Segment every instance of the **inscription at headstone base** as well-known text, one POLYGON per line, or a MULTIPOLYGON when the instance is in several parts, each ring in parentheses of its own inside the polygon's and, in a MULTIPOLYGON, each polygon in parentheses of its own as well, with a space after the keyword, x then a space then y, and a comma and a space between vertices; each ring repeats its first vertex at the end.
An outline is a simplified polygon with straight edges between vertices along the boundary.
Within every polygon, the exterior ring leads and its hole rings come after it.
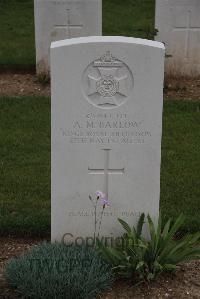
POLYGON ((49 74, 50 70, 50 46, 51 42, 80 36, 101 35, 102 33, 102 5, 101 0, 34 0, 35 28, 36 54, 36 61, 37 73, 44 73, 49 74))
POLYGON ((158 30, 158 33, 156 39, 157 40, 165 43, 167 56, 166 61, 166 71, 168 74, 179 75, 183 75, 198 76, 200 73, 200 0, 156 0, 156 17, 155 26, 158 30))
POLYGON ((159 212, 160 171, 162 119, 164 56, 164 47, 162 43, 138 39, 122 37, 89 37, 85 38, 77 38, 51 43, 52 92, 52 241, 60 241, 65 236, 70 236, 70 240, 79 237, 85 238, 94 236, 95 222, 94 207, 89 197, 95 198, 95 192, 101 189, 109 203, 103 210, 100 202, 98 205, 96 218, 100 217, 99 236, 110 237, 118 237, 122 232, 116 218, 122 218, 133 225, 142 212, 149 214, 156 220, 159 212))

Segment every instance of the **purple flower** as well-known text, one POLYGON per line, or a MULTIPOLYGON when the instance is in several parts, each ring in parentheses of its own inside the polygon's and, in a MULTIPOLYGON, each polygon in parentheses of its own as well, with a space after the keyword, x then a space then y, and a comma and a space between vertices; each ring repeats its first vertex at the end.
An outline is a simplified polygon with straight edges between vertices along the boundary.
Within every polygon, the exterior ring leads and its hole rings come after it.
POLYGON ((101 200, 101 204, 105 207, 106 206, 110 206, 110 204, 107 197, 106 198, 106 194, 101 191, 96 191, 95 193, 97 197, 97 201, 99 198, 101 200))
POLYGON ((110 206, 110 204, 107 198, 105 197, 103 198, 101 198, 101 204, 104 206, 110 206))

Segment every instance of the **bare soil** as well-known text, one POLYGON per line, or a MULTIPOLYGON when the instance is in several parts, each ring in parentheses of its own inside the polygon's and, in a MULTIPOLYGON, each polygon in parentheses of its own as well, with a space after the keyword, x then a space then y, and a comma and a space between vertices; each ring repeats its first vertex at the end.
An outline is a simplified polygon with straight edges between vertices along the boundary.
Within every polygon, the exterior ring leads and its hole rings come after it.
POLYGON ((173 273, 166 273, 159 276, 156 280, 149 284, 144 283, 134 286, 134 282, 132 283, 122 282, 118 282, 109 293, 109 294, 102 299, 139 299, 143 298, 148 299, 162 299, 166 298, 181 299, 190 298, 199 299, 200 297, 200 261, 192 261, 192 262, 181 264, 180 269, 173 273))
POLYGON ((50 84, 48 83, 42 83, 38 82, 42 79, 39 80, 36 75, 35 75, 31 73, 20 73, 2 72, 4 73, 0 73, 0 95, 7 96, 20 96, 24 95, 45 96, 50 96, 50 84))
POLYGON ((5 267, 6 264, 11 258, 16 257, 23 253, 25 251, 29 249, 33 246, 41 242, 41 239, 16 238, 8 237, 9 238, 4 237, 0 237, 0 298, 5 299, 9 299, 20 298, 15 290, 11 289, 10 287, 6 281, 3 274, 5 267))
POLYGON ((189 78, 185 77, 179 78, 167 77, 166 79, 165 77, 164 92, 165 98, 169 99, 184 100, 200 100, 200 77, 198 78, 189 78))
MULTIPOLYGON (((25 95, 29 95, 50 96, 50 83, 46 82, 46 78, 39 78, 33 73, 26 73, 0 72, 0 95, 17 96, 25 95)), ((200 78, 185 78, 187 77, 179 78, 170 78, 165 78, 164 92, 165 98, 173 100, 200 100, 200 78)))
MULTIPOLYGON (((196 299, 200 298, 200 261, 192 261, 192 262, 181 264, 179 270, 172 274, 163 274, 155 281, 150 284, 144 283, 138 285, 134 285, 134 281, 124 282, 126 281, 118 281, 109 292, 101 296, 102 299, 139 299, 143 298, 150 299, 157 299, 168 298, 179 299, 192 298, 196 299)), ((42 239, 35 239, 3 238, 1 236, 0 241, 0 298, 5 299, 10 299, 21 298, 19 294, 9 286, 4 277, 3 274, 7 261, 11 258, 20 255, 21 253, 42 241, 42 239)))

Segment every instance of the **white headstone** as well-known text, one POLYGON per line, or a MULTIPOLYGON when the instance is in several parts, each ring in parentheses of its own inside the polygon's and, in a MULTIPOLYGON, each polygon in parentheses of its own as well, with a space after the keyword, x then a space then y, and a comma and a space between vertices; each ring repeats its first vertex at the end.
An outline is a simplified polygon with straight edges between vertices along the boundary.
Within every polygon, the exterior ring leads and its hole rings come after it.
POLYGON ((102 0, 34 0, 35 28, 36 54, 36 66, 38 74, 43 73, 49 74, 50 70, 50 46, 51 42, 70 38, 85 36, 98 35, 102 35, 102 0))
POLYGON ((167 56, 166 63, 166 71, 168 74, 179 75, 186 75, 195 76, 200 74, 200 0, 156 0, 156 19, 155 26, 158 31, 157 35, 156 40, 164 42, 166 47, 166 52, 167 56))
MULTIPOLYGON (((52 241, 61 240, 64 234, 72 234, 73 238, 93 236, 95 226, 94 213, 94 208, 89 198, 89 194, 94 198, 95 191, 100 190, 106 194, 110 204, 103 212, 100 235, 105 237, 121 235, 122 230, 117 220, 118 216, 133 225, 141 212, 149 213, 156 220, 159 210, 160 172, 162 117, 163 94, 164 48, 162 43, 146 40, 123 37, 89 37, 87 38, 78 38, 52 43, 51 50, 52 90, 52 229, 52 241)), ((101 203, 98 201, 98 219, 101 218, 101 203)))

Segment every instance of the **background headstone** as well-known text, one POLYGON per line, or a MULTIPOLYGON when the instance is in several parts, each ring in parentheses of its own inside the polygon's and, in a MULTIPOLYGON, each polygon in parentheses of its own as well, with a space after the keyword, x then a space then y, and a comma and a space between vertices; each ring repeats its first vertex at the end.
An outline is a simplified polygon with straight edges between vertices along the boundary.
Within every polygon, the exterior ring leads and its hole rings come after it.
POLYGON ((164 42, 166 47, 166 53, 168 57, 166 59, 166 72, 171 75, 186 75, 195 76, 200 74, 200 0, 156 0, 156 17, 155 26, 158 31, 157 35, 156 40, 164 42))
POLYGON ((97 35, 102 35, 102 1, 100 0, 34 0, 35 28, 36 54, 36 63, 37 73, 44 73, 48 74, 50 70, 50 46, 51 42, 75 37, 97 35))
MULTIPOLYGON (((89 37, 67 40, 53 43, 51 50, 52 90, 52 230, 52 241, 61 240, 64 234, 70 234, 74 237, 88 237, 93 236, 94 228, 94 208, 89 198, 89 194, 94 198, 95 191, 100 190, 106 194, 110 204, 103 213, 100 235, 105 237, 118 236, 121 232, 121 228, 117 220, 118 216, 133 224, 137 220, 140 213, 144 212, 157 219, 159 210, 160 174, 161 144, 164 58, 164 47, 162 43, 146 40, 122 37, 89 37)), ((98 206, 99 218, 101 214, 101 202, 98 206)))

